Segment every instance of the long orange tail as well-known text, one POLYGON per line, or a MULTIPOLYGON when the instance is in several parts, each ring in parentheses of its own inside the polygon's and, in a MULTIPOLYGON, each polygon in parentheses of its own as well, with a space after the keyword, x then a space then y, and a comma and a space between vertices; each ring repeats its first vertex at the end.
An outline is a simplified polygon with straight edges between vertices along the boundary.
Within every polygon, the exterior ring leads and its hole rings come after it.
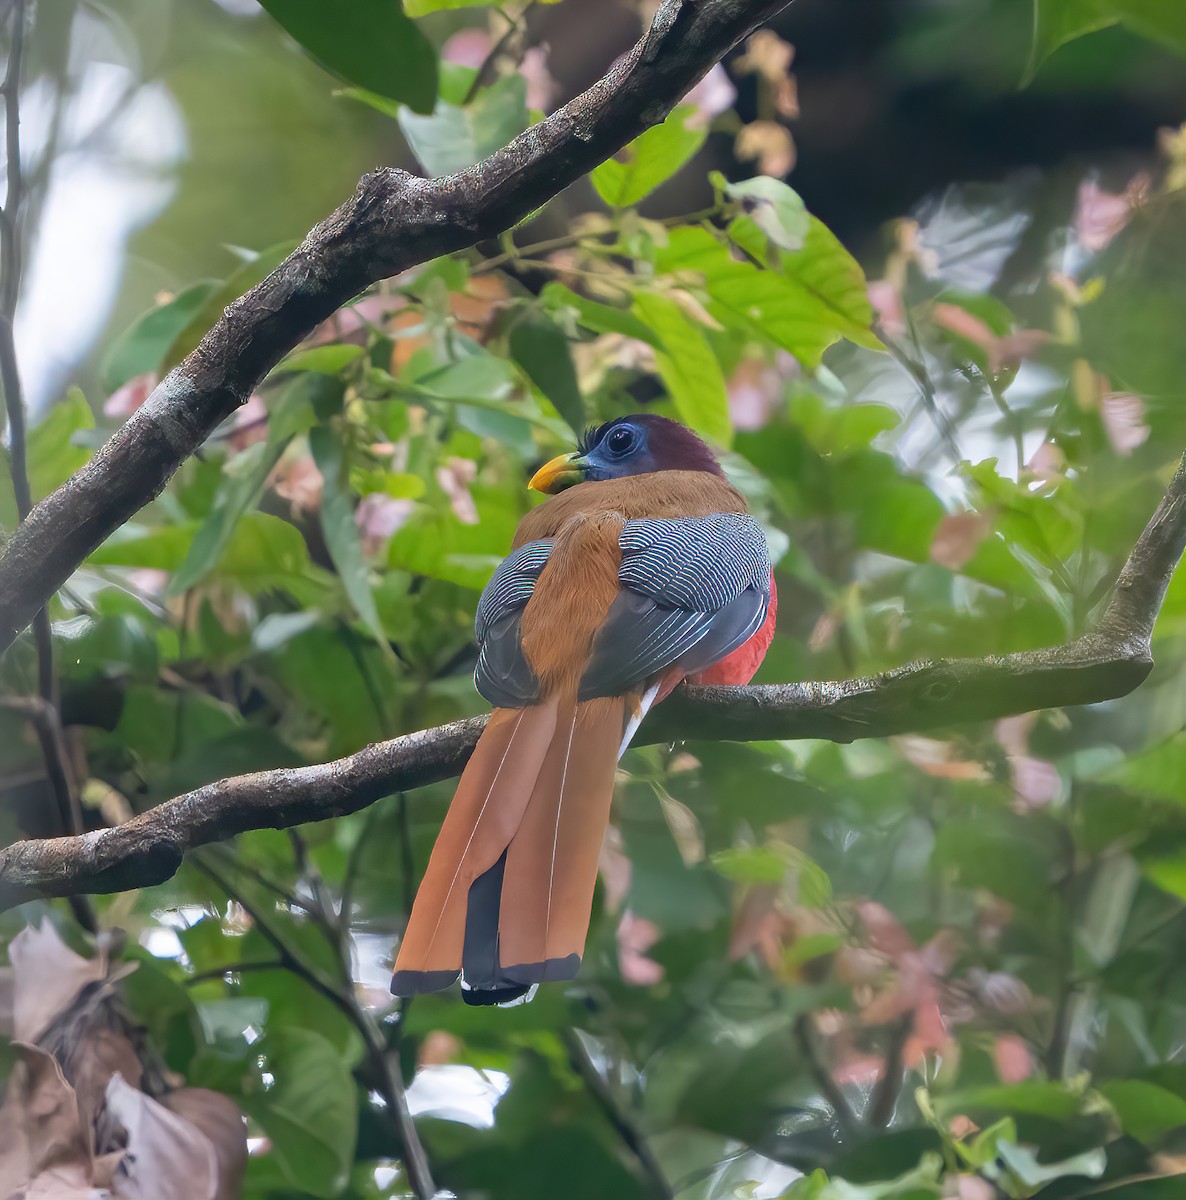
POLYGON ((462 777, 430 859, 397 958, 391 991, 402 996, 446 988, 463 972, 470 1003, 499 1003, 518 998, 535 982, 572 978, 580 964, 591 910, 599 853, 608 818, 625 710, 623 698, 608 698, 578 703, 550 700, 522 710, 496 709, 462 777))

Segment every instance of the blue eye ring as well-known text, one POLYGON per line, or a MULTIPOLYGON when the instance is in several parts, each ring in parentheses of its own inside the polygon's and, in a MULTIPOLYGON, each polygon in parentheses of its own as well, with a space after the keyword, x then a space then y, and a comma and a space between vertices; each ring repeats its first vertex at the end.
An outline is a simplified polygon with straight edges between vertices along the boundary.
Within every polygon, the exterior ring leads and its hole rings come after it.
POLYGON ((638 437, 637 430, 629 425, 619 425, 611 429, 603 440, 602 445, 606 454, 613 458, 621 458, 633 451, 637 447, 638 437))

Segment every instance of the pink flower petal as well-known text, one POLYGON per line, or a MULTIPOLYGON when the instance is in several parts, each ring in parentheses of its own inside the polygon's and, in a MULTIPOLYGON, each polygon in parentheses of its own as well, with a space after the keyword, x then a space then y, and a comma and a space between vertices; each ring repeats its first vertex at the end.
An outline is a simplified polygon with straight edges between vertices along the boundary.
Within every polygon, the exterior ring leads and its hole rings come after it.
POLYGON ((904 335, 908 329, 902 297, 898 288, 888 280, 870 281, 867 286, 869 300, 877 313, 882 327, 888 335, 895 337, 904 335))
POLYGON ((932 561, 953 571, 959 571, 974 557, 980 545, 992 532, 993 516, 989 513, 966 512, 946 515, 941 521, 931 543, 930 554, 932 561))
POLYGON ((1090 253, 1095 253, 1105 248, 1127 225, 1131 219, 1133 208, 1128 195, 1111 193, 1103 190, 1094 180, 1085 180, 1079 187, 1074 218, 1074 229, 1081 246, 1090 253))
POLYGON ((662 981, 666 972, 661 965, 648 958, 645 953, 659 938, 661 930, 652 922, 626 911, 619 922, 617 937, 619 956, 619 968, 624 981, 635 986, 652 986, 662 981))
POLYGON ((385 549, 391 538, 414 512, 415 506, 411 500, 393 498, 380 493, 374 493, 363 497, 355 513, 355 521, 362 537, 364 553, 374 555, 385 549))
POLYGON ((684 98, 683 103, 695 105, 696 111, 689 120, 689 125, 695 127, 707 126, 716 116, 732 107, 737 97, 736 89, 722 66, 718 62, 708 73, 684 98))
POLYGON ((1146 441, 1150 434, 1150 427, 1144 422, 1145 408, 1143 400, 1133 393, 1107 392, 1101 398, 1101 418, 1110 443, 1117 454, 1127 456, 1146 441))
POLYGON ((449 499, 454 513, 463 524, 474 525, 479 522, 479 515, 468 486, 476 479, 477 465, 473 460, 456 457, 451 457, 435 470, 437 481, 449 499))
POLYGON ((1018 1083, 1029 1077, 1034 1072, 1034 1063, 1027 1045, 1019 1036, 1007 1034, 996 1037, 994 1044, 994 1061, 999 1078, 1006 1084, 1018 1083))
POLYGON ((545 44, 527 49, 524 53, 519 73, 527 80, 526 103, 528 108, 550 113, 555 105, 560 93, 560 86, 550 73, 548 66, 549 49, 545 44))
POLYGON ((442 60, 478 70, 489 55, 492 45, 490 36, 486 31, 475 28, 468 28, 455 33, 446 40, 441 49, 442 60))
POLYGON ((157 378, 155 374, 150 373, 134 377, 110 395, 103 405, 103 415, 112 418, 127 418, 145 402, 156 386, 157 378))

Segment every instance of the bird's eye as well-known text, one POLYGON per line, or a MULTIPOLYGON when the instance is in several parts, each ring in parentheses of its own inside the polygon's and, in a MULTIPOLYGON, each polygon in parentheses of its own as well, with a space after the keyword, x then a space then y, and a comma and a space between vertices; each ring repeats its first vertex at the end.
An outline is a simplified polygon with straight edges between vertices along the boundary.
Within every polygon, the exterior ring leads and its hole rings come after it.
POLYGON ((629 452, 634 448, 636 440, 635 430, 628 426, 620 426, 611 430, 605 441, 605 445, 608 452, 615 457, 619 457, 629 452))

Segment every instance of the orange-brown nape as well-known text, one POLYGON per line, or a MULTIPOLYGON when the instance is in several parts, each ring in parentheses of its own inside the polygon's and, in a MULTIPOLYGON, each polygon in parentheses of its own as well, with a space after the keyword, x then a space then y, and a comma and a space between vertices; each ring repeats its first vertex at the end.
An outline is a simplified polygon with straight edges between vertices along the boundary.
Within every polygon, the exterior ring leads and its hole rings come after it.
POLYGON ((646 414, 615 421, 587 433, 576 453, 557 458, 536 473, 531 486, 556 495, 522 519, 510 554, 484 592, 478 608, 478 688, 496 707, 459 785, 428 865, 398 955, 392 990, 405 995, 445 988, 461 974, 466 1001, 484 1004, 513 1002, 540 981, 572 978, 583 954, 617 760, 659 687, 720 660, 761 631, 768 608, 769 569, 764 540, 705 444, 679 424, 646 414))

